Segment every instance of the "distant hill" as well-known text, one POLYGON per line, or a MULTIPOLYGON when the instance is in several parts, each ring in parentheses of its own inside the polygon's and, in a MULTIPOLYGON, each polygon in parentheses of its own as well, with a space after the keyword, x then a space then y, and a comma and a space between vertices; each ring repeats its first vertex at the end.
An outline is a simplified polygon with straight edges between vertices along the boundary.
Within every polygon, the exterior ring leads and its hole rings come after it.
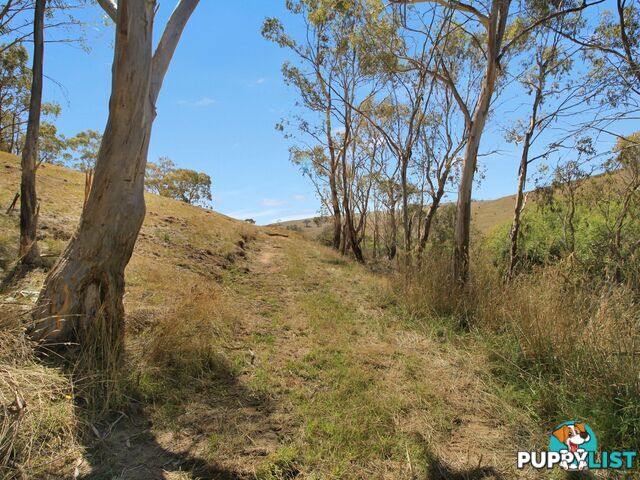
MULTIPOLYGON (((480 200, 472 202, 472 220, 475 227, 483 233, 487 234, 500 225, 511 220, 515 201, 515 195, 511 195, 492 200, 480 200)), ((272 226, 276 226, 298 231, 308 238, 317 239, 325 228, 331 224, 331 218, 325 217, 319 225, 313 218, 274 223, 272 226)))

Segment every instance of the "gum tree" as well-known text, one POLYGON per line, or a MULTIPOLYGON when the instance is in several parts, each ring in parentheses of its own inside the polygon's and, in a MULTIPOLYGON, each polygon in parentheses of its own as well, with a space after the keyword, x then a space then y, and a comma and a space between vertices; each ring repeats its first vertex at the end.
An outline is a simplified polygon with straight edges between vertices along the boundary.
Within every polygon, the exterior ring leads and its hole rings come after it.
POLYGON ((189 18, 198 4, 198 0, 180 0, 172 13, 154 53, 153 46, 153 22, 157 5, 154 0, 98 0, 115 24, 115 48, 112 72, 112 87, 108 120, 97 159, 92 188, 75 234, 48 276, 38 301, 35 326, 31 334, 35 339, 49 343, 77 340, 82 344, 85 333, 94 333, 105 347, 119 356, 123 335, 123 317, 124 271, 129 261, 145 215, 144 182, 147 155, 153 122, 156 115, 156 103, 168 67, 189 18))
POLYGON ((33 61, 31 91, 26 136, 21 161, 20 216, 20 233, 19 252, 21 264, 29 266, 37 266, 41 262, 37 239, 38 204, 36 186, 36 170, 38 162, 38 139, 39 135, 43 84, 44 35, 44 20, 46 5, 46 0, 36 0, 34 11, 33 34, 33 61))

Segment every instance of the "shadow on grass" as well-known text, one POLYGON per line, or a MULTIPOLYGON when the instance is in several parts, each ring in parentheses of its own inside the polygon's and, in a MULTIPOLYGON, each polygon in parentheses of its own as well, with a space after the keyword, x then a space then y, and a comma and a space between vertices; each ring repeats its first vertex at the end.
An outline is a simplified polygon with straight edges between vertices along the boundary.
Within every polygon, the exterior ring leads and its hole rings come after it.
MULTIPOLYGON (((252 415, 268 417, 271 411, 268 400, 257 396, 241 384, 231 370, 223 362, 191 385, 183 386, 185 391, 163 404, 161 399, 155 406, 167 407, 166 422, 170 427, 154 428, 154 421, 149 411, 154 400, 135 400, 128 396, 143 398, 142 393, 132 388, 127 392, 128 400, 116 412, 112 412, 96 426, 91 424, 91 411, 86 405, 86 399, 76 398, 77 410, 84 432, 87 464, 83 465, 81 479, 119 480, 196 479, 245 480, 254 479, 253 475, 238 469, 224 467, 217 462, 216 454, 206 452, 206 443, 209 436, 217 434, 219 429, 234 428, 238 421, 250 408, 252 415), (186 412, 185 404, 196 404, 196 414, 186 412)), ((181 385, 172 385, 177 390, 181 385)))
POLYGON ((15 262, 15 265, 9 269, 4 277, 0 282, 0 293, 5 293, 9 291, 18 283, 28 275, 32 271, 37 267, 32 267, 26 266, 19 262, 15 262))
POLYGON ((490 466, 482 466, 474 467, 463 470, 455 469, 449 465, 432 453, 427 453, 427 462, 428 468, 425 480, 490 480, 502 480, 506 478, 503 475, 496 471, 494 467, 490 466))

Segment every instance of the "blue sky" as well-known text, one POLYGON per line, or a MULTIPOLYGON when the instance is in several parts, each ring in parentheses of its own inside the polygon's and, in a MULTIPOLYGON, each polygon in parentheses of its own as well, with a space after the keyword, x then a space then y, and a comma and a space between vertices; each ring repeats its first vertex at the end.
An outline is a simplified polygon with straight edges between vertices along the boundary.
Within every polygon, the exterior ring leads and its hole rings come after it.
MULTIPOLYGON (((289 143, 274 127, 277 122, 295 110, 295 92, 283 83, 280 68, 288 53, 260 37, 260 26, 267 16, 277 16, 294 31, 299 22, 287 15, 283 0, 246 0, 230 2, 203 0, 188 25, 168 73, 158 104, 158 116, 154 125, 149 161, 168 155, 179 166, 206 172, 212 179, 215 210, 240 219, 253 218, 260 224, 289 219, 316 216, 319 206, 312 186, 288 160, 289 143)), ((50 78, 45 85, 45 100, 54 100, 62 104, 62 113, 57 122, 59 130, 69 137, 85 129, 103 130, 108 112, 113 40, 112 26, 105 24, 101 10, 96 6, 78 11, 78 17, 87 23, 86 32, 89 54, 77 45, 58 43, 47 44, 44 73, 50 78)), ((483 159, 487 176, 473 196, 478 199, 491 199, 514 193, 518 153, 503 143, 498 122, 493 122, 483 138, 482 150, 500 149, 502 154, 483 159)), ((175 3, 169 0, 161 3, 156 23, 157 37, 175 3)), ((528 98, 518 98, 511 92, 512 100, 516 102, 515 114, 528 114, 528 98)))
MULTIPOLYGON (((216 2, 204 0, 200 4, 186 29, 171 66, 158 102, 158 116, 154 125, 149 160, 168 155, 179 166, 207 172, 212 179, 215 210, 239 218, 253 218, 261 224, 281 219, 315 216, 319 205, 311 186, 288 160, 288 143, 274 125, 294 107, 295 97, 281 80, 280 68, 286 53, 260 36, 260 27, 266 16, 285 16, 284 1, 244 0, 240 2, 216 2)), ((102 131, 107 119, 110 88, 113 39, 112 27, 104 24, 101 9, 89 6, 85 11, 78 12, 78 16, 89 24, 86 29, 87 43, 91 50, 88 54, 76 45, 47 44, 45 72, 50 79, 45 85, 45 98, 62 104, 62 113, 57 122, 59 130, 67 136, 89 128, 102 131)), ((156 25, 162 27, 173 7, 172 1, 162 2, 156 25)))

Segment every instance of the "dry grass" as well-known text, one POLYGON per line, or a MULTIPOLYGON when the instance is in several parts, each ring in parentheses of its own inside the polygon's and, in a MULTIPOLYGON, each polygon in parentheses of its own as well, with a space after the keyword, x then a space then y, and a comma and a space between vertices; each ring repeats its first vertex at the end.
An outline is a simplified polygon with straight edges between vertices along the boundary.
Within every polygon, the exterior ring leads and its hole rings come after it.
MULTIPOLYGON (((129 337, 128 354, 133 376, 143 383, 143 393, 152 396, 161 393, 161 385, 170 386, 175 393, 204 377, 226 376, 233 370, 228 361, 225 347, 235 326, 239 323, 239 313, 228 293, 219 285, 204 282, 188 272, 171 272, 174 283, 154 291, 162 297, 162 303, 149 312, 150 305, 132 305, 128 320, 129 337)), ((149 266, 151 274, 159 273, 158 268, 149 266)))
POLYGON ((599 441, 610 448, 637 448, 640 431, 640 381, 638 365, 640 346, 640 315, 635 294, 623 286, 589 284, 578 280, 570 260, 523 274, 508 285, 501 274, 481 252, 476 252, 470 288, 464 295, 456 294, 448 274, 450 263, 435 256, 424 265, 424 273, 413 273, 407 277, 399 277, 396 285, 406 300, 407 309, 413 316, 428 322, 444 318, 458 331, 475 333, 487 344, 494 361, 494 372, 505 385, 503 393, 550 425, 572 418, 584 419, 600 433, 599 441))
POLYGON ((77 437, 77 421, 72 400, 72 386, 68 379, 56 369, 44 366, 34 358, 32 346, 26 337, 16 316, 7 317, 1 321, 0 328, 0 477, 8 479, 37 478, 57 478, 61 475, 72 476, 76 461, 83 455, 77 437))
MULTIPOLYGON (((287 238, 265 236, 261 230, 210 212, 159 197, 147 196, 148 214, 136 249, 126 272, 126 378, 119 387, 128 404, 120 406, 125 417, 111 430, 121 413, 95 428, 109 434, 87 460, 81 473, 108 478, 255 478, 266 480, 296 478, 392 479, 427 478, 492 478, 490 471, 511 472, 512 462, 505 439, 524 424, 521 418, 487 392, 484 354, 450 345, 411 325, 386 286, 386 280, 334 253, 291 232, 287 238)), ((49 166, 38 174, 43 201, 44 245, 57 252, 72 231, 81 208, 83 176, 49 166), (62 202, 55 188, 60 188, 70 200, 62 202)), ((10 195, 4 193, 17 187, 17 168, 0 177, 0 203, 10 195)), ((535 425, 521 441, 530 445, 536 435, 535 425)))

